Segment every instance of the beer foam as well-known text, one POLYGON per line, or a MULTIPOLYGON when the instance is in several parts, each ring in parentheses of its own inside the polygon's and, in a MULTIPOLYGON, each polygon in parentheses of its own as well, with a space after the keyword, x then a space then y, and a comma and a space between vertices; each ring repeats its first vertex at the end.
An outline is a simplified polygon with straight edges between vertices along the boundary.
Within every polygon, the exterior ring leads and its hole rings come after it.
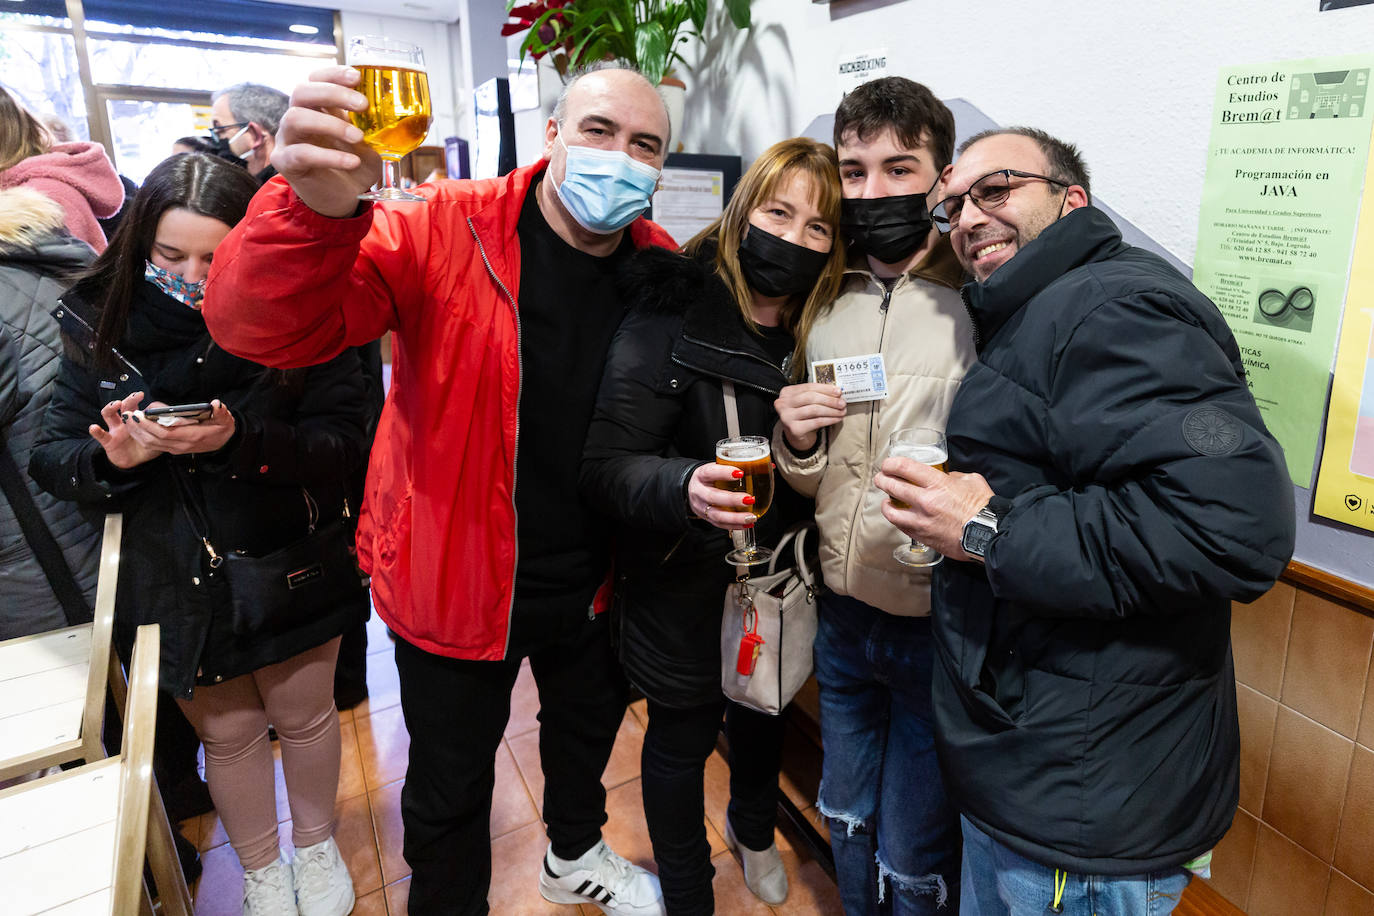
POLYGON ((417 65, 408 55, 400 54, 393 56, 387 56, 384 52, 370 51, 368 55, 348 59, 348 66, 356 68, 363 67, 382 70, 410 70, 426 74, 425 68, 417 65))
POLYGON ((895 457, 904 457, 928 465, 937 465, 945 463, 948 457, 946 450, 934 446, 912 445, 893 445, 890 450, 890 456, 895 457))
POLYGON ((718 451, 721 456, 731 461, 757 461, 768 457, 770 453, 767 448, 759 447, 730 447, 718 451))

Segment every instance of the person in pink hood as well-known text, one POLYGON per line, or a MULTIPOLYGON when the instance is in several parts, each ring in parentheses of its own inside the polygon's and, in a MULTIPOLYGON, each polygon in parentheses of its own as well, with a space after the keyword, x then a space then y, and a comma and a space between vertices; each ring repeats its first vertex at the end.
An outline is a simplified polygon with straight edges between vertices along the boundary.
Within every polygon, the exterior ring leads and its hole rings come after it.
POLYGON ((107 242, 97 219, 111 216, 119 210, 124 198, 123 185, 100 144, 84 141, 54 143, 48 130, 7 91, 0 87, 0 189, 24 186, 39 191, 63 207, 65 227, 70 234, 86 242, 97 252, 104 252, 107 242))

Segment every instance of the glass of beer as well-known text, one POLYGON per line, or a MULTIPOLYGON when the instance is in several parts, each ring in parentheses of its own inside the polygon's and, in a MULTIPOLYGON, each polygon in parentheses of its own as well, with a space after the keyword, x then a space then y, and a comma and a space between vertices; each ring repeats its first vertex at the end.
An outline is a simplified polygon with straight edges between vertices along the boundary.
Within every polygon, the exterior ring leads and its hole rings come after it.
MULTIPOLYGON (((771 506, 773 491, 773 474, 769 439, 759 436, 740 436, 720 440, 716 446, 716 463, 740 469, 744 475, 740 478, 717 482, 715 487, 734 492, 743 492, 753 497, 755 502, 742 510, 760 519, 771 506)), ((751 566, 770 562, 774 551, 756 546, 753 527, 730 533, 735 548, 725 556, 728 563, 738 566, 751 566)))
MULTIPOLYGON (((917 427, 898 430, 890 436, 884 458, 905 457, 944 471, 947 460, 947 447, 945 437, 939 429, 917 427)), ((931 567, 941 562, 943 557, 938 551, 912 538, 910 544, 897 547, 892 554, 900 564, 912 567, 931 567)), ((895 498, 889 497, 893 505, 900 509, 910 509, 909 505, 895 498)))
POLYGON ((361 78, 357 90, 367 97, 367 110, 349 113, 349 118, 364 134, 364 141, 378 153, 383 162, 383 181, 378 188, 358 196, 365 200, 410 201, 424 202, 424 198, 401 189, 397 182, 397 169, 400 160, 423 142, 432 121, 430 93, 421 48, 407 42, 374 36, 357 36, 349 41, 347 64, 359 71, 361 78))

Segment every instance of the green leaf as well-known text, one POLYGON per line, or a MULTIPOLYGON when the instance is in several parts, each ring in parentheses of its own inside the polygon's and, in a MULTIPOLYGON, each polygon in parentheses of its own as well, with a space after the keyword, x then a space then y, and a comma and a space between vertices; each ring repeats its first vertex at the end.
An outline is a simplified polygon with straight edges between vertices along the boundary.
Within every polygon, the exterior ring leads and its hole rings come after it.
POLYGON ((639 25, 635 33, 635 50, 636 62, 645 77, 655 86, 660 83, 667 66, 669 47, 668 37, 658 22, 647 22, 639 25))
POLYGON ((751 21, 750 0, 723 0, 731 19, 736 28, 743 29, 751 28, 751 21))
MULTIPOLYGON (((708 8, 708 0, 686 0, 689 16, 696 32, 699 33, 704 29, 708 8)), ((509 0, 513 3, 517 0, 509 0)))

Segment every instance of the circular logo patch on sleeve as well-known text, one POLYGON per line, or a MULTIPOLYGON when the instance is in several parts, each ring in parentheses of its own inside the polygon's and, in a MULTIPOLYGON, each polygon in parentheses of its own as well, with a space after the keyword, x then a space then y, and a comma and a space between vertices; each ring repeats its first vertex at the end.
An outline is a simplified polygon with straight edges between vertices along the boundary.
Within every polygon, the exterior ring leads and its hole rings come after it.
POLYGON ((1243 437, 1243 428, 1240 422, 1224 410, 1213 406, 1201 406, 1190 411, 1183 420, 1182 431, 1187 444, 1202 456, 1218 456, 1232 453, 1240 444, 1243 437))

